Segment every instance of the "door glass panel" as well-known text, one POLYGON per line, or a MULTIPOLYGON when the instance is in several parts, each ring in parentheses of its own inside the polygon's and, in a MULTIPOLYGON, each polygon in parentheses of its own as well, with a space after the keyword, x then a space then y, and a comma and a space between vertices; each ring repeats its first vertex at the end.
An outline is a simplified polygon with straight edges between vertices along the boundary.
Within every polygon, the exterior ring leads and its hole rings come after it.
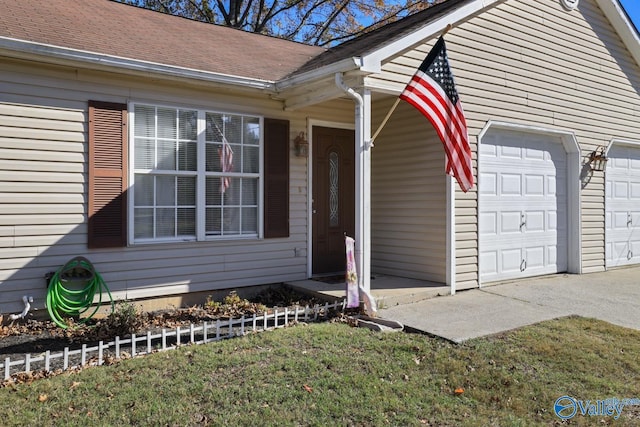
POLYGON ((333 151, 329 153, 329 223, 331 227, 339 226, 339 157, 337 152, 333 151))

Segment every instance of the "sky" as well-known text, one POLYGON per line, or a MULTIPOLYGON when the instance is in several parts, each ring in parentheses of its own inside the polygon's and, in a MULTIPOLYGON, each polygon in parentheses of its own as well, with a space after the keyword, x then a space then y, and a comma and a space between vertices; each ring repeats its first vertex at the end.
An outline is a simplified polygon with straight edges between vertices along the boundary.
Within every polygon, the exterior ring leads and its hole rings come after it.
POLYGON ((625 9, 627 13, 630 17, 637 29, 640 29, 640 0, 620 0, 620 2, 625 9))

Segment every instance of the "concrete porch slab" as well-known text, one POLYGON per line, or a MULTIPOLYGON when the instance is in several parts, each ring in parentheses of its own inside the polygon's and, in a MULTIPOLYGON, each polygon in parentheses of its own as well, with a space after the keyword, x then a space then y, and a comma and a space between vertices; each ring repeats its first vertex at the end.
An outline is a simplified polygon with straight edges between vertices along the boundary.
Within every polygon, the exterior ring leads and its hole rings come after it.
MULTIPOLYGON (((372 276, 371 283, 371 294, 375 298, 378 308, 386 308, 413 303, 438 296, 450 294, 450 288, 439 283, 430 282, 406 278, 376 274, 372 276)), ((336 281, 324 282, 319 279, 313 280, 309 279, 300 281, 286 282, 287 285, 322 298, 328 298, 333 299, 346 297, 346 286, 344 281, 334 282, 336 281)))

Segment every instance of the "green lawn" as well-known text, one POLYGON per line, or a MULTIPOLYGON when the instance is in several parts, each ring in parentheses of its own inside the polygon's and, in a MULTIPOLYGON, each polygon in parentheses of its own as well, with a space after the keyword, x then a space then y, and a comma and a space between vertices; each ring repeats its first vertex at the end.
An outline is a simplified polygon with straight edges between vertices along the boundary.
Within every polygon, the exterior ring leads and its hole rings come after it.
MULTIPOLYGON (((561 396, 568 395, 581 400, 640 398, 640 332, 589 319, 565 318, 458 345, 422 335, 399 333, 378 333, 337 323, 303 325, 204 345, 188 347, 82 371, 0 389, 0 424, 38 426, 55 425, 76 426, 125 425, 174 426, 217 425, 240 426, 272 425, 335 426, 485 425, 518 426, 562 424, 553 411, 554 402, 561 396)), ((640 424, 640 406, 628 406, 617 421, 612 417, 575 415, 566 425, 599 425, 612 423, 621 426, 640 424)))

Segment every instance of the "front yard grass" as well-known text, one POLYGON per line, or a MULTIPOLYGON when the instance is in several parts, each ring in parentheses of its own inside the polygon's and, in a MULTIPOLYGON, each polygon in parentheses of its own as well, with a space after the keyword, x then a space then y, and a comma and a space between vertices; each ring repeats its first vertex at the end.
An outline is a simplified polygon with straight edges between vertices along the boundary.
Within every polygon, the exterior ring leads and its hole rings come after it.
MULTIPOLYGON (((561 396, 568 395, 581 400, 640 398, 640 332, 585 318, 563 318, 458 345, 423 335, 400 333, 378 333, 337 323, 302 325, 205 345, 191 346, 82 371, 0 389, 0 425, 72 426, 101 425, 188 426, 206 425, 235 426, 273 425, 310 426, 346 425, 369 426, 548 425, 563 424, 553 411, 554 402, 561 396)), ((640 424, 640 406, 626 407, 620 418, 576 415, 567 425, 613 424, 623 426, 640 424)))

